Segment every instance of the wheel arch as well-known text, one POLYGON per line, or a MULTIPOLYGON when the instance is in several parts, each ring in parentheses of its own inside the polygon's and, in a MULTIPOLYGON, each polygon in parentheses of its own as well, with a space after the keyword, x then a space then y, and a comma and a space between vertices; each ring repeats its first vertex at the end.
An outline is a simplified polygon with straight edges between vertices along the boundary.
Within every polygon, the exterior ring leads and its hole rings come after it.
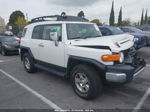
MULTIPOLYGON (((89 66, 93 68, 97 71, 99 72, 97 73, 102 73, 103 74, 106 69, 106 66, 103 64, 95 60, 88 58, 79 57, 75 56, 69 56, 67 67, 67 77, 70 77, 72 69, 77 65, 82 64, 88 65, 89 66)), ((103 78, 103 75, 102 76, 103 78)))
POLYGON ((29 53, 30 55, 30 56, 34 58, 32 53, 30 49, 30 48, 22 46, 21 45, 20 50, 21 62, 23 60, 23 56, 25 53, 29 53))

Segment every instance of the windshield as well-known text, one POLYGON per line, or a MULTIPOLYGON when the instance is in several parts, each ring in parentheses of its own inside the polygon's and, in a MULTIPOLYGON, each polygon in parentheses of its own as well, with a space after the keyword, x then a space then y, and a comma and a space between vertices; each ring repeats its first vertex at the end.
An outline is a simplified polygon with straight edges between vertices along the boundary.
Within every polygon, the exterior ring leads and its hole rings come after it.
POLYGON ((67 27, 68 39, 80 39, 91 38, 100 37, 101 35, 101 33, 98 27, 94 24, 67 24, 67 27))
POLYGON ((141 30, 146 31, 150 31, 150 27, 145 27, 141 30))
POLYGON ((145 28, 147 29, 143 29, 143 31, 150 31, 150 28, 145 28))
POLYGON ((131 31, 132 32, 138 33, 143 31, 139 29, 134 27, 129 28, 131 31))
POLYGON ((125 33, 119 28, 117 27, 110 27, 110 29, 114 35, 121 34, 125 33))

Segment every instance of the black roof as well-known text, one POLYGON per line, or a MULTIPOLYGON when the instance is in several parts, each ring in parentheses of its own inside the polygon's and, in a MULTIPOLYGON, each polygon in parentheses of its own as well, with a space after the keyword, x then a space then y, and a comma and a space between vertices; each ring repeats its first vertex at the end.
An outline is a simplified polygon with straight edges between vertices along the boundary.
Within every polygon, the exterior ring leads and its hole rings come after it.
POLYGON ((32 19, 30 23, 40 22, 45 21, 69 21, 82 22, 88 22, 89 20, 83 17, 73 16, 68 16, 64 13, 60 14, 62 15, 58 15, 46 16, 39 17, 32 19))

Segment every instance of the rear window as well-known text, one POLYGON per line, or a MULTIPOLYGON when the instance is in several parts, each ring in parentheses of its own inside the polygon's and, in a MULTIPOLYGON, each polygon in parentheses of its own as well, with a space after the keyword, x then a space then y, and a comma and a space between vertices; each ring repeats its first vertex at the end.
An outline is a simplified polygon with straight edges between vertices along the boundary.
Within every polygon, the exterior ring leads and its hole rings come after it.
POLYGON ((32 34, 32 39, 42 39, 43 30, 43 26, 35 26, 32 34))
POLYGON ((8 42, 6 41, 16 41, 16 38, 12 37, 1 37, 0 41, 1 40, 2 41, 8 42))
POLYGON ((111 30, 114 35, 121 34, 125 33, 119 28, 117 27, 110 27, 109 29, 111 30))

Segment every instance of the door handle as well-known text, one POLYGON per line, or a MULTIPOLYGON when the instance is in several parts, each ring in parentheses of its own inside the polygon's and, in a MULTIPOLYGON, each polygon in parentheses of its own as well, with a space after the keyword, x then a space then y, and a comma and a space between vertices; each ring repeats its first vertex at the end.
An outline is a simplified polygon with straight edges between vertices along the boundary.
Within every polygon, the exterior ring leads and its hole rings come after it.
POLYGON ((43 47, 45 46, 41 43, 37 46, 42 47, 43 47))

